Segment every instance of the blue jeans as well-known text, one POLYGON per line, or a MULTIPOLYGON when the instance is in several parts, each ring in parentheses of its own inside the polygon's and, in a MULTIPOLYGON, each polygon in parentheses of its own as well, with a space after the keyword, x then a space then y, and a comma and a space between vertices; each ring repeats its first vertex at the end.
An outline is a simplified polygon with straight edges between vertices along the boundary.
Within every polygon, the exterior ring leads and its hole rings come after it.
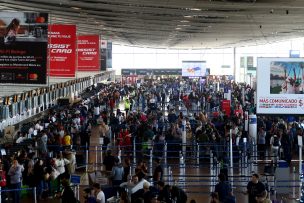
POLYGON ((21 189, 20 191, 21 187, 21 181, 20 183, 12 184, 11 185, 11 189, 17 190, 18 191, 14 191, 12 192, 13 196, 13 202, 16 203, 20 203, 21 189))
POLYGON ((37 186, 37 197, 40 198, 42 197, 42 194, 45 189, 47 189, 47 185, 45 181, 44 180, 40 180, 37 186))

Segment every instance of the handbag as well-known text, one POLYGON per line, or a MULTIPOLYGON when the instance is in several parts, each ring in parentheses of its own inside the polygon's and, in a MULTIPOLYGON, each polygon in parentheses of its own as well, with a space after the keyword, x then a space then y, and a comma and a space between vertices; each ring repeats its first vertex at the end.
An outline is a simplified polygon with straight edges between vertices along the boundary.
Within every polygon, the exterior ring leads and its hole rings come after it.
POLYGON ((0 187, 4 187, 8 184, 7 183, 5 176, 1 176, 0 185, 0 187))
POLYGON ((51 178, 51 180, 55 180, 60 174, 58 170, 52 167, 52 171, 50 176, 51 178))

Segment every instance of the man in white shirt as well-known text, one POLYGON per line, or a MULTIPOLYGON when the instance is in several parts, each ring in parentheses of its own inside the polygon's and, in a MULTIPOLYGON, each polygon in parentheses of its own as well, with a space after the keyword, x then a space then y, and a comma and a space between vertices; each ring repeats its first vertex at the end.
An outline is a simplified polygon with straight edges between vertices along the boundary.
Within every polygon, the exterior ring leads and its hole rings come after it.
POLYGON ((101 189, 100 184, 98 183, 94 183, 93 186, 94 192, 95 190, 96 202, 99 203, 105 203, 105 196, 102 190, 101 189))
POLYGON ((278 135, 273 135, 270 140, 271 150, 273 158, 273 162, 276 166, 278 160, 279 154, 279 149, 281 145, 280 138, 278 135))
POLYGON ((26 139, 25 133, 18 132, 18 136, 17 134, 18 137, 16 141, 17 145, 18 144, 22 142, 26 139))

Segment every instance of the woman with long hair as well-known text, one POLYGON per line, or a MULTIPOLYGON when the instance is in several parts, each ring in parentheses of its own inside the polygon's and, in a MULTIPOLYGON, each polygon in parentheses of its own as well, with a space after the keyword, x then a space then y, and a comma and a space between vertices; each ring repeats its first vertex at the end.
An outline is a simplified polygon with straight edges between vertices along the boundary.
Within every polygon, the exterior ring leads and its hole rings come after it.
POLYGON ((4 42, 7 43, 11 43, 15 41, 17 33, 19 29, 20 25, 20 21, 16 18, 14 18, 8 26, 7 26, 5 34, 4 42))

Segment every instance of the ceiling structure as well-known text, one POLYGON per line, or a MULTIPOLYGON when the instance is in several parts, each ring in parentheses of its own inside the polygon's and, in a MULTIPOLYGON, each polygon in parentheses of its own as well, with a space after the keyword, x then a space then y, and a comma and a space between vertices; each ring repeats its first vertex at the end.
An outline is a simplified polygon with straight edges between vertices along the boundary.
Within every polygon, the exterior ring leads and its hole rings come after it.
POLYGON ((14 10, 48 12, 50 13, 50 22, 53 24, 77 24, 77 29, 79 34, 88 34, 93 33, 100 34, 102 38, 111 40, 116 44, 130 45, 143 47, 166 48, 219 48, 263 44, 294 38, 302 37, 304 34, 304 0, 0 0, 0 10, 14 10))

